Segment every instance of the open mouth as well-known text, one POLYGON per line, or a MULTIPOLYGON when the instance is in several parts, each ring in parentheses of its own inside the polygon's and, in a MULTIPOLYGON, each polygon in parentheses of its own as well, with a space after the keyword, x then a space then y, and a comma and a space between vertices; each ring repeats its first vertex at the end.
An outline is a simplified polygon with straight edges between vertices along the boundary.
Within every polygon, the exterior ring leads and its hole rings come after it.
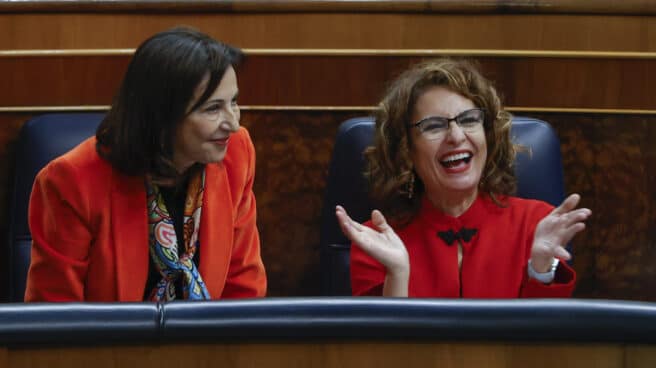
POLYGON ((218 139, 211 140, 215 143, 221 145, 226 145, 228 143, 229 137, 227 137, 218 139))
POLYGON ((460 152, 462 153, 451 154, 444 157, 439 161, 442 166, 446 168, 452 168, 457 167, 468 164, 471 160, 473 156, 471 152, 460 152))

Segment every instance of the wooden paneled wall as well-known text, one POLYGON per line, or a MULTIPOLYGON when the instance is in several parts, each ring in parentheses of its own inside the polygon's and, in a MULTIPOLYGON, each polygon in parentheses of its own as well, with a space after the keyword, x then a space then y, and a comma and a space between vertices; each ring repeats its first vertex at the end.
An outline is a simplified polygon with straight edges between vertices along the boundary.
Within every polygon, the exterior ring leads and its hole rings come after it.
POLYGON ((0 14, 0 49, 66 49, 133 48, 153 33, 178 25, 192 25, 226 42, 246 48, 363 49, 471 49, 542 50, 656 52, 656 26, 651 17, 643 16, 539 15, 508 15, 486 14, 482 15, 440 14, 313 14, 166 14, 157 16, 133 14, 26 14, 0 14))
MULTIPOLYGON (((247 50, 247 60, 239 71, 241 104, 245 106, 241 123, 250 129, 258 155, 255 189, 257 195, 263 255, 270 279, 270 295, 289 296, 319 294, 319 215, 334 135, 341 120, 369 113, 382 93, 386 81, 407 66, 424 58, 440 55, 463 56, 478 60, 485 74, 493 80, 514 113, 539 117, 552 123, 561 138, 567 191, 582 193, 584 205, 594 210, 586 231, 574 240, 575 267, 579 274, 578 297, 656 300, 656 184, 653 173, 656 151, 656 47, 656 19, 654 15, 613 14, 611 4, 606 12, 535 12, 505 14, 499 10, 470 12, 400 11, 302 11, 218 11, 170 10, 160 13, 135 10, 71 11, 0 11, 0 208, 6 209, 14 142, 21 124, 31 116, 61 108, 69 111, 102 108, 109 105, 134 47, 152 33, 179 24, 191 25, 247 50)), ((6 211, 0 212, 0 234, 6 229, 7 216, 6 211)))
MULTIPOLYGON (((486 76, 494 81, 509 105, 517 107, 656 110, 656 93, 646 93, 652 89, 656 80, 655 57, 651 59, 629 58, 618 55, 603 57, 587 57, 583 54, 572 55, 553 53, 547 56, 527 53, 487 56, 486 55, 452 55, 456 57, 476 58, 486 76)), ((374 106, 382 94, 387 81, 411 64, 440 55, 425 51, 418 51, 409 55, 397 50, 389 55, 351 51, 313 52, 289 50, 283 54, 265 53, 255 49, 239 70, 241 104, 276 108, 283 106, 315 106, 319 108, 334 107, 374 106)), ((108 105, 118 86, 131 55, 117 52, 109 55, 33 55, 0 57, 0 84, 9 88, 0 89, 0 100, 5 106, 64 105, 108 105)))
POLYGON ((296 341, 292 343, 270 342, 245 342, 241 341, 195 344, 169 344, 161 346, 135 345, 129 346, 73 347, 67 346, 52 348, 16 348, 0 349, 0 367, 25 368, 47 367, 56 368, 72 368, 93 366, 97 368, 131 366, 147 368, 165 365, 192 365, 196 367, 214 367, 219 362, 229 362, 231 367, 270 367, 383 368, 404 366, 469 368, 473 367, 506 368, 522 368, 528 366, 539 368, 552 368, 554 357, 558 357, 558 366, 565 368, 650 368, 654 366, 656 352, 653 346, 609 344, 576 344, 480 343, 413 341, 391 342, 381 341, 345 342, 330 341, 296 341))

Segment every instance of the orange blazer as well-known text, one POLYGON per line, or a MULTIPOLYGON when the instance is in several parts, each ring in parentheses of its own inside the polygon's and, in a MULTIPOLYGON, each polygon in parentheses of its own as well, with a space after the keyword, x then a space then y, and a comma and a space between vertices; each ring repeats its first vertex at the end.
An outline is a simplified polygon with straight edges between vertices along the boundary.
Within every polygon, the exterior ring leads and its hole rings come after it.
MULTIPOLYGON (((125 176, 96 154, 96 138, 89 138, 71 151, 49 163, 36 177, 29 205, 29 224, 32 236, 31 263, 28 274, 25 301, 142 301, 149 268, 148 228, 144 177, 125 176)), ((254 148, 247 131, 243 128, 232 135, 225 158, 221 163, 206 165, 206 181, 200 229, 200 271, 212 298, 260 297, 266 294, 266 278, 259 247, 259 237, 256 225, 256 203, 252 189, 255 166, 254 148)))

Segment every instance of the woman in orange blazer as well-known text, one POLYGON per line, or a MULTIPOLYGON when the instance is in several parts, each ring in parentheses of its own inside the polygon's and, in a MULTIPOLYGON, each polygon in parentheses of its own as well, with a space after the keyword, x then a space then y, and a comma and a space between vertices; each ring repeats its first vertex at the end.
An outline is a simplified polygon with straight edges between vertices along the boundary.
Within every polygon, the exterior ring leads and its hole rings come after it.
POLYGON ((198 300, 265 296, 266 278, 260 255, 253 184, 255 160, 254 148, 247 131, 239 126, 238 87, 234 68, 241 56, 240 51, 192 29, 177 28, 157 34, 144 42, 135 52, 114 103, 93 137, 46 166, 37 176, 30 201, 29 224, 33 239, 31 264, 27 282, 25 301, 169 301, 175 299, 198 300))

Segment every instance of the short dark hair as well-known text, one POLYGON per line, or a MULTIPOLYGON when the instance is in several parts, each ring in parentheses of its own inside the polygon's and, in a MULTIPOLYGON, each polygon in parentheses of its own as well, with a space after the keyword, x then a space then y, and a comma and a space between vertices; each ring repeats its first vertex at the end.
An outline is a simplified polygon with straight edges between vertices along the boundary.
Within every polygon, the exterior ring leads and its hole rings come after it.
POLYGON ((205 90, 190 111, 204 103, 216 89, 227 69, 238 64, 243 56, 239 49, 222 43, 199 31, 184 27, 178 27, 153 35, 138 47, 129 64, 122 83, 109 111, 96 131, 97 144, 96 148, 99 155, 110 162, 112 166, 127 175, 151 175, 161 178, 177 177, 177 173, 173 164, 173 139, 177 126, 187 117, 189 104, 198 85, 208 76, 205 90))

